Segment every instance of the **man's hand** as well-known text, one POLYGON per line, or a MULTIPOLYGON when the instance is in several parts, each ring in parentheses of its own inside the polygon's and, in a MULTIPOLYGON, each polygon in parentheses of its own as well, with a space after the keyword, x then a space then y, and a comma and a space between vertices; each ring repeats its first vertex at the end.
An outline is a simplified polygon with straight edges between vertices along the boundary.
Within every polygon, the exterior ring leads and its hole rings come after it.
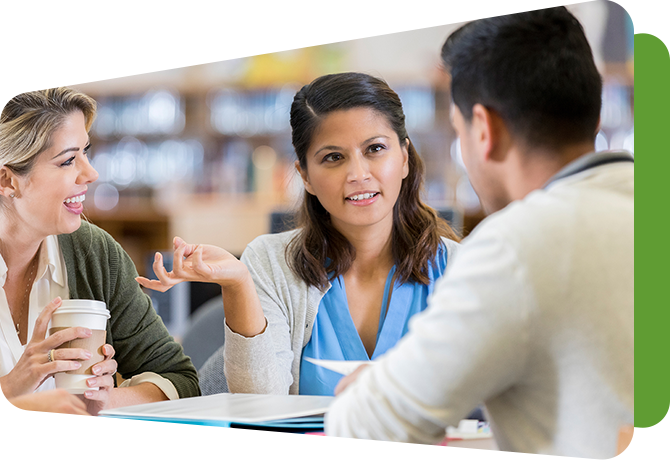
POLYGON ((52 433, 75 433, 88 431, 92 428, 95 421, 86 411, 86 404, 64 390, 51 390, 5 399, 5 407, 7 411, 7 425, 10 449, 31 452, 36 452, 40 435, 52 433))
POLYGON ((352 383, 357 379, 359 375, 369 364, 361 364, 356 370, 350 374, 342 378, 338 384, 335 389, 335 395, 339 395, 342 392, 352 383))

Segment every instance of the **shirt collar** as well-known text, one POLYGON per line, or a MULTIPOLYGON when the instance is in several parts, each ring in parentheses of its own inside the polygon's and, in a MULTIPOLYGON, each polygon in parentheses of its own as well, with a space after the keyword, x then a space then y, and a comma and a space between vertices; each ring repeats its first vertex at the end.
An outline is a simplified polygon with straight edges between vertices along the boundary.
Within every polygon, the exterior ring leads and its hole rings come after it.
POLYGON ((44 249, 41 254, 40 267, 44 262, 44 272, 42 272, 42 276, 46 276, 46 270, 48 270, 53 281, 63 287, 65 286, 65 274, 63 262, 57 236, 55 235, 51 235, 46 238, 44 242, 44 249))
POLYGON ((6 281, 7 273, 8 269, 5 261, 1 254, 0 255, 0 287, 3 287, 6 281))
POLYGON ((566 177, 574 175, 595 167, 607 164, 621 162, 633 162, 634 158, 631 153, 624 151, 602 151, 589 153, 581 156, 564 166, 561 170, 549 179, 542 188, 546 189, 551 184, 566 177))
MULTIPOLYGON (((43 278, 50 275, 51 280, 65 288, 65 274, 59 246, 57 236, 51 235, 44 240, 44 244, 40 246, 38 260, 36 280, 43 278)), ((1 254, 0 256, 0 287, 3 287, 6 281, 8 268, 1 254)))

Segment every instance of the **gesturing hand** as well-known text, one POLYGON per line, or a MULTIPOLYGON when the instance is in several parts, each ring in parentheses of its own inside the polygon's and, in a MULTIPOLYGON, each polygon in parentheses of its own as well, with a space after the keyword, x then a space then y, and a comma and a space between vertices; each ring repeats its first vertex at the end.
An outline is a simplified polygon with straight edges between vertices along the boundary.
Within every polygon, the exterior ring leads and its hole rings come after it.
POLYGON ((192 281, 218 283, 223 287, 237 285, 244 281, 248 275, 248 271, 245 265, 224 249, 211 245, 198 245, 188 244, 179 237, 175 237, 173 243, 174 247, 173 270, 169 272, 165 269, 161 253, 156 253, 153 264, 153 268, 158 280, 153 280, 143 277, 137 277, 136 281, 143 287, 162 292, 183 281, 192 281))
POLYGON ((90 352, 79 348, 70 348, 55 350, 52 355, 53 361, 49 359, 49 352, 66 342, 79 338, 86 338, 92 336, 92 330, 82 327, 73 327, 61 330, 45 338, 49 322, 53 313, 62 303, 61 297, 57 297, 44 308, 37 319, 32 336, 18 362, 9 373, 0 379, 0 387, 7 398, 14 397, 34 392, 48 377, 56 373, 78 369, 82 364, 76 360, 88 360, 91 356, 90 352))

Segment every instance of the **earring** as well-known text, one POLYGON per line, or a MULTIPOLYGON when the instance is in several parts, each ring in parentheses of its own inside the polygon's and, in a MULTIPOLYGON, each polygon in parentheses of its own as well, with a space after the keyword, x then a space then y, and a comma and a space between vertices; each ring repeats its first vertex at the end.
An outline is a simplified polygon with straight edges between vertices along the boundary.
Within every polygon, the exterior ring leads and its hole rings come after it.
POLYGON ((10 198, 15 198, 15 194, 13 193, 11 193, 10 196, 10 198))

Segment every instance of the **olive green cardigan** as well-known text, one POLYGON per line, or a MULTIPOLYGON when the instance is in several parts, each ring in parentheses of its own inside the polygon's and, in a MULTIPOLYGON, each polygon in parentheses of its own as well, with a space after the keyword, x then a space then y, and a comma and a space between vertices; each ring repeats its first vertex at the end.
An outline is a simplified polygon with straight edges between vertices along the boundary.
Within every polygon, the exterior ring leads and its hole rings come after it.
POLYGON ((104 301, 112 314, 107 323, 107 342, 114 347, 119 373, 126 379, 144 372, 154 372, 171 381, 181 398, 200 395, 197 372, 190 360, 184 353, 181 345, 175 342, 154 309, 150 299, 135 280, 137 273, 136 268, 128 255, 114 239, 103 230, 83 220, 81 226, 75 233, 58 235, 59 244, 66 266, 70 299, 88 299, 104 301))

